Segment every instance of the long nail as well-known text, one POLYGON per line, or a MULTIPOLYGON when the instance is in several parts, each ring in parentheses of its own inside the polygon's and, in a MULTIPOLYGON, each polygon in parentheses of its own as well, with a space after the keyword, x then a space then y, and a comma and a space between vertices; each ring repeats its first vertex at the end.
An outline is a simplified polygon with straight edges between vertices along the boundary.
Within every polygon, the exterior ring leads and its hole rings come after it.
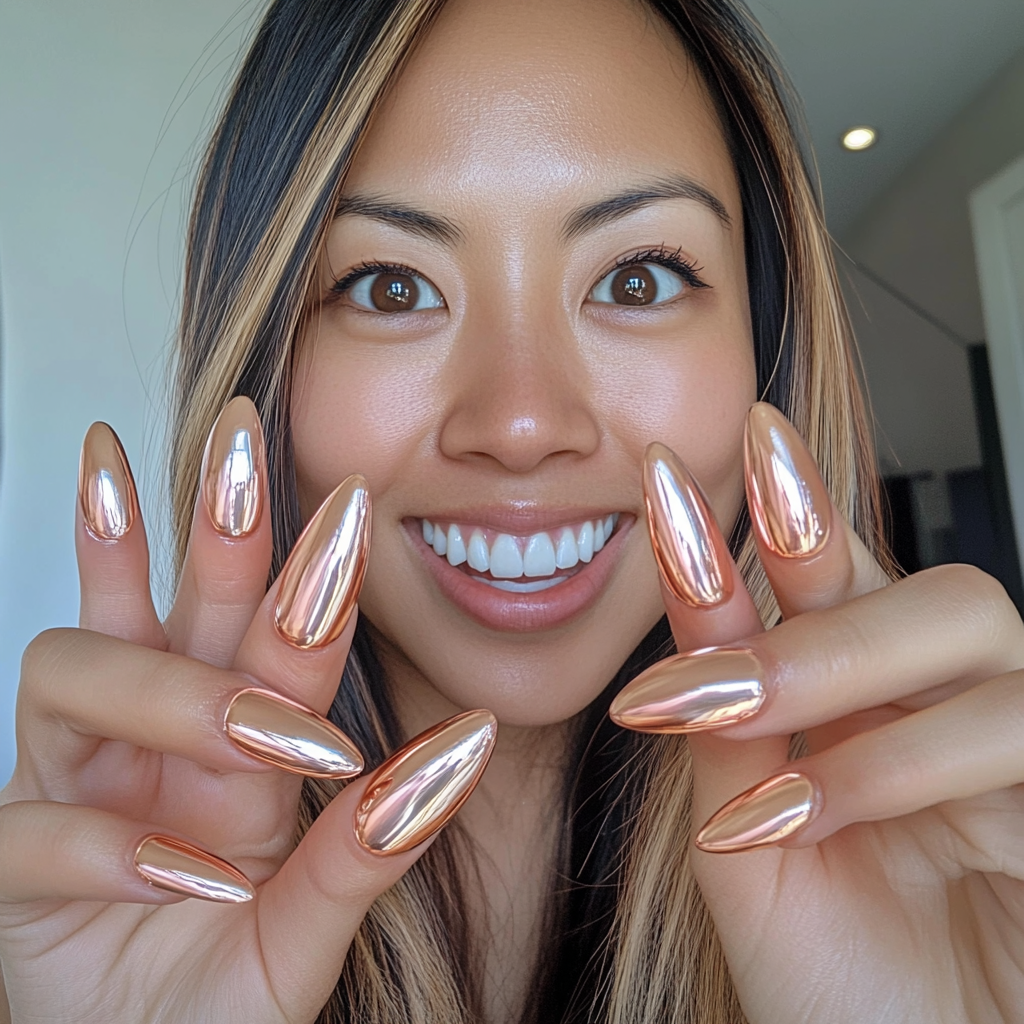
POLYGON ((360 844, 371 853, 384 855, 404 852, 417 846, 446 824, 465 802, 481 777, 492 752, 497 732, 495 716, 485 710, 474 710, 455 716, 416 737, 379 767, 370 778, 355 814, 355 833, 360 844))
POLYGON ((148 836, 139 844, 134 859, 135 868, 142 877, 153 886, 178 894, 223 903, 246 903, 254 897, 255 891, 248 879, 229 863, 181 840, 163 836, 148 836))
POLYGON ((344 480, 325 501, 303 531, 282 571, 275 620, 278 631, 293 646, 304 649, 327 646, 341 635, 355 606, 365 572, 370 540, 370 499, 365 478, 355 474, 344 480))
POLYGON ((125 453, 113 429, 104 422, 95 422, 89 429, 85 437, 81 453, 79 472, 79 499, 86 527, 93 536, 101 540, 116 540, 124 536, 131 528, 138 513, 138 502, 136 488, 125 453))
POLYGON ((777 409, 765 403, 757 403, 749 410, 745 436, 745 457, 749 505, 754 523, 764 543, 775 553, 784 557, 802 557, 818 552, 828 539, 831 519, 831 503, 816 463, 795 429, 777 409))
POLYGON ((697 608, 712 607, 725 601, 732 594, 732 576, 728 551, 709 504, 699 485, 673 451, 661 443, 651 443, 645 453, 642 479, 652 545, 662 577, 670 590, 680 601, 697 608))
POLYGON ((763 669, 752 651, 736 648, 708 648, 671 657, 655 665, 630 682, 613 700, 609 713, 612 720, 625 728, 648 733, 683 733, 707 730, 739 722, 756 713, 764 701, 763 669))
POLYGON ((801 830, 822 812, 822 802, 816 786, 806 775, 798 772, 788 772, 771 777, 736 797, 713 815, 696 836, 695 845, 705 852, 719 853, 740 852, 774 844, 801 830))
POLYGON ((251 688, 237 692, 229 705, 225 720, 225 731, 231 740, 250 755, 296 774, 321 778, 345 778, 361 774, 364 765, 362 755, 348 737, 332 723, 298 703, 266 690, 251 688))
POLYGON ((236 538, 246 536, 256 528, 261 518, 263 482, 266 476, 264 441, 258 415, 250 399, 240 396, 229 401, 218 417, 209 435, 203 468, 203 497, 213 526, 222 535, 236 538))

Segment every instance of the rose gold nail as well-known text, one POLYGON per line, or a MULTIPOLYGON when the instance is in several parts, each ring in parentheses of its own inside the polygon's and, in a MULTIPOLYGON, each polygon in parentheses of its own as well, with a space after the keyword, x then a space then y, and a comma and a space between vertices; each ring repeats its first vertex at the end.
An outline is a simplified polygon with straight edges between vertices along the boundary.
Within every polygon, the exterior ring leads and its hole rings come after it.
POLYGON ((304 649, 326 646, 340 636, 354 608, 365 572, 370 539, 370 499, 365 478, 355 474, 344 480, 325 501, 303 531, 282 571, 275 618, 278 631, 293 646, 304 649))
POLYGON ((155 887, 182 895, 223 903, 241 903, 250 901, 255 895, 254 888, 247 878, 229 863, 188 843, 165 836, 151 835, 143 839, 137 848, 134 859, 135 868, 144 879, 155 887))
POLYGON ((769 778, 736 797, 713 815, 696 836, 695 845, 704 852, 721 853, 738 852, 771 845, 791 836, 806 826, 821 813, 822 803, 816 785, 805 775, 798 772, 787 772, 769 778))
POLYGON ((716 606, 726 600, 732 593, 732 576, 728 550, 707 500, 699 485, 673 451, 661 443, 651 443, 645 453, 642 478, 651 541, 662 577, 670 590, 680 601, 697 608, 716 606))
POLYGON ((735 648, 707 648, 671 657, 660 662, 630 682, 613 700, 609 713, 613 721, 626 728, 646 733, 681 733, 701 731, 736 723, 754 715, 764 702, 763 671, 759 661, 750 650, 735 648))
POLYGON ((88 430, 82 446, 79 473, 79 499, 86 527, 93 536, 100 540, 116 540, 124 536, 131 528, 138 513, 138 502, 136 488, 125 453, 113 429, 104 422, 95 422, 88 430))
POLYGON ((802 557, 818 552, 828 539, 831 517, 831 503, 816 463, 795 429, 777 409, 765 403, 758 403, 752 406, 748 414, 744 444, 749 506, 754 523, 764 543, 775 553, 784 557, 802 557))
POLYGON ((202 472, 204 500, 212 523, 218 532, 229 537, 244 537, 253 531, 259 523, 263 504, 262 492, 266 471, 264 443, 258 415, 250 399, 240 396, 231 400, 220 413, 209 435, 202 472))
POLYGON ((370 778, 355 814, 355 833, 360 844, 371 853, 383 855, 405 852, 422 843, 450 820, 466 801, 481 777, 492 752, 497 732, 497 721, 488 710, 474 710, 456 716, 428 730, 412 740, 379 767, 370 778))
POLYGON ((250 755, 296 774, 320 778, 346 778, 360 774, 363 769, 363 757, 347 735, 326 719, 298 703, 266 690, 251 688, 238 692, 233 698, 225 716, 225 731, 231 740, 250 755))

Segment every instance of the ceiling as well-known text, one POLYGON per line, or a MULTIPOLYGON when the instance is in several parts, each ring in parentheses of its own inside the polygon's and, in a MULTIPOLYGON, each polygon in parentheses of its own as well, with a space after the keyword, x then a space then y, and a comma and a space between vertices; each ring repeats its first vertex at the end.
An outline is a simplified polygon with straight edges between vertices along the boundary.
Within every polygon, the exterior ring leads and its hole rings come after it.
POLYGON ((840 239, 871 201, 1008 60, 1024 47, 1024 0, 748 0, 749 5, 778 50, 802 100, 819 166, 830 228, 840 239), (866 123, 879 130, 879 142, 870 150, 848 154, 838 143, 845 128, 866 123))

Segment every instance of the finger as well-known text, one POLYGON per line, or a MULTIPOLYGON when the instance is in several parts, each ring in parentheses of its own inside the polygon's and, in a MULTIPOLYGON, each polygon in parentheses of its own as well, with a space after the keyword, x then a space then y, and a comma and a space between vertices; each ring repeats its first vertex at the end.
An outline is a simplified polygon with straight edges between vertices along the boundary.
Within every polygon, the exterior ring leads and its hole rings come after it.
POLYGON ((163 648, 167 642, 152 601, 149 577, 149 552, 135 485, 128 462, 117 436, 107 424, 98 422, 90 426, 83 443, 80 464, 76 521, 76 545, 81 591, 80 623, 82 627, 154 648, 163 648))
POLYGON ((174 603, 165 625, 172 651, 221 666, 230 666, 265 593, 272 554, 272 528, 268 500, 265 447, 259 418, 253 403, 247 397, 236 397, 224 408, 210 432, 202 466, 189 543, 174 603))
POLYGON ((320 716, 266 688, 253 686, 253 679, 176 655, 154 651, 83 630, 59 629, 40 634, 26 650, 18 715, 27 751, 46 750, 48 772, 60 772, 93 752, 99 740, 117 740, 162 753, 176 755, 220 772, 266 772, 268 764, 300 774, 327 777, 346 777, 360 773, 363 760, 346 735, 320 716))
MULTIPOLYGON (((670 448, 652 443, 644 458, 643 481, 649 531, 660 573, 668 616, 679 651, 731 643, 763 631, 762 622, 729 551, 709 504, 698 483, 670 448)), ((694 815, 707 816, 731 794, 755 781, 786 757, 788 740, 774 736, 739 748, 715 736, 691 736, 689 745, 694 767, 694 815)), ((627 686, 612 703, 611 717, 623 726, 644 731, 683 731, 676 728, 661 729, 661 708, 653 707, 645 695, 646 678, 668 672, 687 657, 680 655, 664 661, 627 686)), ((729 688, 711 692, 709 701, 706 687, 702 713, 716 721, 715 700, 733 700, 733 710, 750 712, 757 704, 735 705, 735 693, 729 688)))
POLYGON ((444 722, 411 741, 381 766, 366 783, 353 783, 321 813, 279 873, 262 888, 258 910, 263 954, 275 993, 296 1019, 313 1019, 338 981, 351 940, 374 899, 393 885, 423 853, 430 839, 457 812, 479 782, 492 751, 497 730, 495 718, 487 711, 470 711, 444 722))
POLYGON ((93 808, 60 803, 27 801, 0 806, 0 903, 14 903, 59 899, 156 904, 176 903, 187 896, 227 903, 247 902, 255 895, 252 885, 238 869, 181 836, 170 835, 153 826, 93 808))
POLYGON ((933 704, 993 676, 1015 669, 1024 662, 1024 629, 1014 606, 999 583, 972 566, 950 565, 927 570, 834 608, 802 614, 767 632, 745 639, 741 646, 674 659, 647 672, 619 696, 616 710, 622 722, 638 721, 647 731, 680 732, 717 728, 719 736, 735 740, 781 737, 886 705, 914 709, 933 704))
POLYGON ((304 529, 280 575, 261 604, 239 648, 233 667, 251 674, 285 694, 325 714, 337 690, 355 628, 356 602, 365 572, 369 550, 371 526, 370 496, 364 478, 354 474, 341 483, 328 497, 304 529))
POLYGON ((887 585, 890 579, 832 503, 815 461, 791 423, 775 408, 765 403, 756 403, 749 412, 745 432, 745 476, 752 528, 762 563, 785 619, 810 610, 831 606, 887 585))
POLYGON ((809 846, 854 822, 879 821, 903 816, 948 801, 965 799, 1024 783, 1024 743, 1021 738, 1021 723, 1024 718, 1024 672, 1017 671, 985 682, 941 703, 868 732, 861 733, 817 755, 787 765, 785 771, 732 801, 712 818, 698 835, 698 846, 709 852, 730 852, 786 842, 786 846, 809 846))

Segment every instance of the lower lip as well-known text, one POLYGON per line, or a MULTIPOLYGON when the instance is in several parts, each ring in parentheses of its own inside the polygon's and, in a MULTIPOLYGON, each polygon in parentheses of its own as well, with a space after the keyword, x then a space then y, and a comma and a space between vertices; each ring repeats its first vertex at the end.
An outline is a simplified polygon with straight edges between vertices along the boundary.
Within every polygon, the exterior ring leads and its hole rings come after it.
POLYGON ((516 593, 500 590, 477 580, 449 564, 445 558, 437 555, 423 539, 419 520, 404 523, 410 537, 442 593, 461 611, 484 627, 505 632, 530 632, 550 629, 566 623, 595 603, 610 578, 634 520, 623 515, 618 529, 591 561, 563 582, 545 590, 532 593, 516 593))

